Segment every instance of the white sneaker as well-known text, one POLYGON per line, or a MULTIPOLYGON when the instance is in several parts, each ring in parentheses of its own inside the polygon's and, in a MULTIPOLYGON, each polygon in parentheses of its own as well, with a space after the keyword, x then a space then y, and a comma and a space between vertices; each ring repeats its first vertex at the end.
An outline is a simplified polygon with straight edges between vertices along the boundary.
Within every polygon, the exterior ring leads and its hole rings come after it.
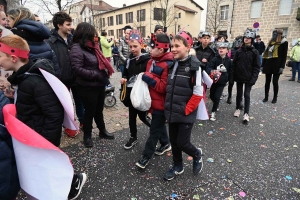
POLYGON ((262 72, 259 72, 259 76, 263 75, 262 74, 262 72))
POLYGON ((244 123, 248 123, 249 121, 249 116, 246 112, 243 117, 243 121, 244 123))
POLYGON ((240 113, 240 111, 241 110, 237 109, 236 110, 234 113, 234 117, 239 117, 240 113))
POLYGON ((210 118, 211 121, 216 121, 216 113, 214 112, 212 112, 210 118))

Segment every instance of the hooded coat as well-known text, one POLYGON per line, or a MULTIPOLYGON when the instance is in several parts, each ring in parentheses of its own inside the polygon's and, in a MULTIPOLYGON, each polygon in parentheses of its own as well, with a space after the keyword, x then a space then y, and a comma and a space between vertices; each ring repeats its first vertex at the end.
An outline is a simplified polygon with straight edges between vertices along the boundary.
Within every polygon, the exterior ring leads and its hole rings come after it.
POLYGON ((23 66, 16 72, 11 75, 8 79, 12 86, 17 86, 16 95, 16 103, 17 118, 25 124, 34 130, 46 139, 56 146, 60 146, 60 141, 64 116, 64 109, 60 102, 58 98, 51 87, 41 73, 39 69, 40 68, 54 75, 53 64, 46 59, 38 59, 29 62, 23 66))
POLYGON ((50 37, 50 31, 46 26, 41 23, 31 20, 26 19, 18 22, 17 22, 11 30, 13 33, 21 37, 25 40, 26 40, 30 48, 29 58, 31 59, 44 58, 51 60, 53 62, 54 66, 55 75, 59 77, 60 71, 60 69, 57 60, 57 58, 54 52, 49 45, 44 41, 50 37))

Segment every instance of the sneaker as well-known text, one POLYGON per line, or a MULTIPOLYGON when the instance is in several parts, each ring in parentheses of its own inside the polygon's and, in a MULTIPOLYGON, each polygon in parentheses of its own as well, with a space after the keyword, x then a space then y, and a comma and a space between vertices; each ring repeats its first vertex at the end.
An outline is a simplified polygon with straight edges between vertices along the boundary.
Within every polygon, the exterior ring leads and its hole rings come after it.
POLYGON ((68 198, 69 200, 73 200, 77 198, 79 195, 82 189, 82 188, 86 182, 87 178, 87 175, 84 173, 79 173, 81 174, 77 174, 77 179, 75 183, 71 185, 70 194, 69 192, 68 198))
POLYGON ((162 145, 158 148, 155 150, 155 154, 158 155, 162 155, 166 152, 171 150, 171 146, 172 145, 168 144, 163 146, 162 145))
POLYGON ((216 121, 216 113, 214 112, 212 112, 210 118, 211 121, 216 121))
POLYGON ((248 123, 249 121, 249 116, 246 112, 243 117, 243 123, 248 123))
POLYGON ((295 81, 295 78, 291 78, 291 79, 288 80, 290 81, 295 81))
POLYGON ((170 170, 165 173, 164 178, 164 179, 169 181, 175 178, 176 175, 179 175, 183 173, 184 171, 184 169, 182 165, 178 165, 178 166, 173 165, 170 169, 170 170))
POLYGON ((234 117, 239 117, 240 113, 240 111, 241 110, 237 109, 236 110, 234 113, 234 117))
POLYGON ((259 76, 263 75, 262 74, 262 72, 259 72, 259 76))
POLYGON ((136 164, 136 166, 140 168, 145 169, 145 168, 148 164, 150 159, 146 156, 143 156, 136 164))
POLYGON ((75 130, 70 130, 72 129, 65 128, 64 131, 64 133, 68 136, 72 138, 76 137, 79 133, 79 131, 75 130))
POLYGON ((202 171, 203 167, 202 151, 202 149, 200 148, 198 148, 198 152, 197 157, 196 156, 193 160, 193 174, 196 175, 200 173, 202 171))
POLYGON ((137 138, 135 138, 131 137, 129 140, 124 146, 125 149, 130 149, 137 144, 137 138))

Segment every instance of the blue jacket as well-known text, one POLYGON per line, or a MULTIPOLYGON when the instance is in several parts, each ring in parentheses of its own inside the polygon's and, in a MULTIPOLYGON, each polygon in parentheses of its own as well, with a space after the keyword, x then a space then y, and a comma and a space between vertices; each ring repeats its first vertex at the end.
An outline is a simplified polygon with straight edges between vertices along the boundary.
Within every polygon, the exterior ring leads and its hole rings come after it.
POLYGON ((50 31, 46 26, 41 23, 31 20, 26 19, 18 22, 17 22, 11 30, 13 33, 21 37, 26 40, 30 48, 30 52, 29 57, 30 59, 45 58, 50 60, 53 61, 55 74, 60 74, 60 69, 58 63, 57 58, 54 52, 51 48, 48 43, 44 41, 50 37, 50 31))
POLYGON ((113 46, 112 53, 115 54, 119 54, 119 51, 118 46, 113 46))
POLYGON ((11 137, 7 130, 3 125, 4 124, 4 120, 2 110, 5 105, 10 103, 8 99, 4 95, 3 91, 0 91, 0 199, 8 200, 15 199, 20 189, 20 188, 17 169, 12 143, 11 137))

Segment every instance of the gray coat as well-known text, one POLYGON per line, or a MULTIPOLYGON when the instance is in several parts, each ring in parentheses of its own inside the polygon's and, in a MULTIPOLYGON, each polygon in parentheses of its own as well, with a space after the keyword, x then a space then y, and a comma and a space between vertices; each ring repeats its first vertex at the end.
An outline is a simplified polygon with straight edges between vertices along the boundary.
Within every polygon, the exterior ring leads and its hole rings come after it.
POLYGON ((126 65, 126 61, 129 57, 130 53, 130 49, 128 43, 124 40, 123 39, 120 43, 119 50, 120 59, 119 61, 119 65, 126 65))

